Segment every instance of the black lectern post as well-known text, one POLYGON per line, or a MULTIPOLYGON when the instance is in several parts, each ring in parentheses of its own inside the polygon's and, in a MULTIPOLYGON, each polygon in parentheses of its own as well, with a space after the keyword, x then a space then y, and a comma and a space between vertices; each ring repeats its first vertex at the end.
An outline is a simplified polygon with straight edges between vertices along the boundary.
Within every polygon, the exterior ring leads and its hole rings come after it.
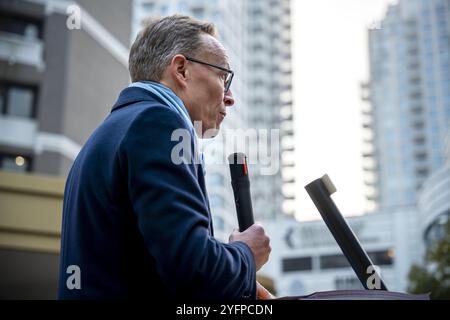
POLYGON ((365 289, 370 289, 387 290, 386 286, 382 280, 379 274, 375 274, 378 276, 379 287, 369 287, 368 279, 376 270, 372 262, 367 254, 360 244, 357 238, 341 214, 330 195, 337 191, 327 174, 322 177, 312 182, 305 187, 312 200, 320 213, 324 221, 346 257, 365 289))

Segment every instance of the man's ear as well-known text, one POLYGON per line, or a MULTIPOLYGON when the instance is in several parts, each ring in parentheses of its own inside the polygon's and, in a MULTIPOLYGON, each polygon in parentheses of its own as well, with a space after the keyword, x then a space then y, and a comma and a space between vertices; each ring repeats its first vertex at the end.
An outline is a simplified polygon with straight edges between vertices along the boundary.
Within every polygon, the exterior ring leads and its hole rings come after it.
POLYGON ((184 89, 186 87, 187 83, 188 76, 189 74, 187 68, 187 61, 186 59, 183 55, 179 54, 173 57, 171 61, 170 67, 170 72, 173 80, 176 84, 178 86, 184 89))

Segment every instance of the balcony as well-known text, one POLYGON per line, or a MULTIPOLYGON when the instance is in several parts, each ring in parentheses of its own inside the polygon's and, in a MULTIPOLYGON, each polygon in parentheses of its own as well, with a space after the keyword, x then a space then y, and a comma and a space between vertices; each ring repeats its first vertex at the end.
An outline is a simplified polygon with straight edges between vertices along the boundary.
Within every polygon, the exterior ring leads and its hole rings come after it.
MULTIPOLYGON (((363 180, 363 182, 366 187, 370 187, 372 188, 371 191, 373 192, 366 191, 366 194, 369 195, 369 194, 371 195, 375 192, 374 190, 376 187, 378 183, 377 179, 371 178, 367 178, 363 180)), ((368 189, 370 188, 365 188, 368 189)))
POLYGON ((362 123, 362 127, 365 129, 372 129, 373 127, 373 118, 372 116, 368 116, 364 114, 363 116, 362 123))
POLYGON ((367 157, 371 157, 375 154, 376 150, 374 144, 372 143, 367 143, 363 145, 362 153, 363 155, 367 154, 367 157))
POLYGON ((296 182, 296 179, 294 177, 290 177, 292 178, 289 178, 283 181, 284 184, 292 184, 296 182))
POLYGON ((378 171, 378 168, 376 164, 372 164, 370 165, 363 165, 363 170, 365 174, 370 173, 374 173, 378 171))
POLYGON ((370 92, 368 89, 367 90, 361 91, 360 96, 361 100, 364 102, 369 102, 371 101, 370 92))
POLYGON ((295 147, 293 146, 282 146, 282 150, 286 152, 295 152, 295 147))
POLYGON ((37 123, 32 119, 10 116, 0 115, 0 145, 4 145, 18 147, 26 149, 32 149, 34 144, 37 131, 37 123))
POLYGON ((367 195, 365 196, 367 201, 372 201, 376 202, 379 201, 380 197, 379 199, 379 196, 375 195, 367 195))
POLYGON ((43 56, 43 50, 44 46, 42 41, 40 39, 36 38, 27 37, 5 32, 0 32, 0 60, 6 60, 10 64, 20 63, 37 67, 38 69, 42 69, 44 65, 43 56))

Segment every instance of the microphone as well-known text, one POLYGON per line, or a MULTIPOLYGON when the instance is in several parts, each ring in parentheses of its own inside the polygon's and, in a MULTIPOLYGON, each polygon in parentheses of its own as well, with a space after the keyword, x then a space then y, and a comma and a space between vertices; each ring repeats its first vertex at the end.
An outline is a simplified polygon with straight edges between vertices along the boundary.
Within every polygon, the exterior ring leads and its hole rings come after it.
POLYGON ((228 160, 230 168, 231 182, 233 190, 240 233, 254 224, 254 219, 251 198, 250 187, 250 183, 248 174, 247 159, 246 155, 242 153, 234 153, 228 156, 228 160))
MULTIPOLYGON (((325 175, 321 178, 313 181, 304 187, 317 208, 328 228, 334 237, 365 289, 370 289, 367 282, 369 277, 368 272, 368 268, 373 267, 373 263, 342 215, 330 195, 337 191, 328 175, 325 175)), ((375 289, 387 290, 386 286, 377 272, 380 287, 375 289)))

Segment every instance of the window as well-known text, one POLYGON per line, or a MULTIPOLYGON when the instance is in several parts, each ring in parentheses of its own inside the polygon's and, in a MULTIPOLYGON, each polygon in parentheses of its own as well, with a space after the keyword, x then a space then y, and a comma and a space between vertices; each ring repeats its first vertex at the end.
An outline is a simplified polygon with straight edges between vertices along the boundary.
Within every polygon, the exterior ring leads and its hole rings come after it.
POLYGON ((0 13, 0 31, 2 32, 11 33, 23 36, 27 38, 31 38, 33 39, 38 38, 42 39, 42 23, 39 21, 31 18, 20 16, 15 16, 8 14, 0 13))
POLYGON ((8 103, 7 108, 7 114, 11 115, 31 118, 33 111, 33 103, 34 95, 32 90, 24 88, 16 87, 10 87, 7 98, 8 103))
POLYGON ((414 155, 415 159, 418 161, 425 161, 427 158, 427 153, 423 152, 416 152, 414 155))
POLYGON ((413 128, 417 130, 420 130, 424 128, 424 122, 419 120, 418 122, 414 122, 412 125, 413 128))
POLYGON ((414 139, 414 143, 417 145, 421 145, 425 144, 425 137, 421 136, 416 137, 414 139))
POLYGON ((283 272, 304 271, 312 270, 312 257, 298 257, 294 258, 286 258, 282 260, 282 268, 283 272))
POLYGON ((33 118, 35 115, 36 93, 36 89, 32 87, 28 86, 17 85, 7 84, 0 84, 0 114, 3 114, 21 117, 29 118, 33 118))
MULTIPOLYGON (((328 255, 320 257, 320 269, 325 269, 350 268, 351 266, 345 256, 341 254, 342 255, 328 255)), ((393 264, 394 250, 385 250, 381 251, 368 252, 368 255, 372 261, 374 265, 379 265, 377 266, 385 265, 389 265, 393 264)))
POLYGON ((195 7, 191 9, 192 14, 195 18, 200 19, 202 19, 204 15, 204 9, 200 7, 195 7))
POLYGON ((251 13, 256 19, 256 16, 260 16, 263 15, 263 12, 261 7, 257 7, 253 9, 251 13))
POLYGON ((394 251, 392 250, 383 250, 385 251, 381 251, 369 252, 368 254, 374 265, 379 265, 377 266, 386 265, 392 265, 393 263, 394 251))
POLYGON ((0 170, 10 171, 17 172, 24 172, 31 171, 31 158, 26 156, 21 155, 1 154, 0 155, 0 170))
POLYGON ((416 175, 420 178, 426 178, 429 174, 429 172, 427 168, 419 168, 421 169, 416 169, 416 175))
POLYGON ((344 255, 328 255, 324 256, 320 256, 320 269, 324 269, 348 268, 351 267, 346 258, 344 255))
POLYGON ((154 4, 153 2, 149 2, 147 3, 143 3, 142 6, 143 11, 147 14, 149 14, 153 13, 154 8, 154 4))
POLYGON ((0 85, 0 114, 2 114, 4 113, 5 105, 6 96, 6 92, 5 88, 0 85))

